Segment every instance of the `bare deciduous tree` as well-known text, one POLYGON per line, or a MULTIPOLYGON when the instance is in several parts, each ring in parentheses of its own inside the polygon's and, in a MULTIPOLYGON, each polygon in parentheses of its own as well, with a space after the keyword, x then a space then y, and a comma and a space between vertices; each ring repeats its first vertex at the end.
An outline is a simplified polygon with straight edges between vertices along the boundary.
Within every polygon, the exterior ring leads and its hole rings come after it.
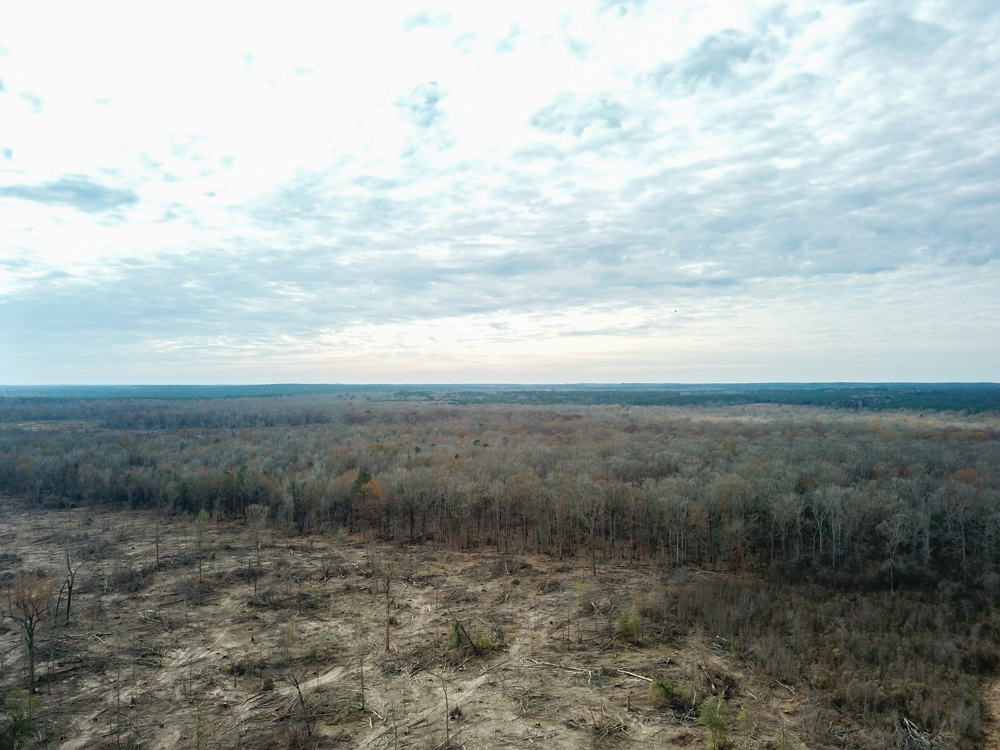
POLYGON ((202 582, 202 563, 204 538, 207 531, 209 520, 209 514, 203 507, 194 521, 194 530, 198 551, 199 582, 202 582))
POLYGON ((254 545, 256 553, 256 560, 258 568, 261 564, 260 553, 269 514, 269 508, 261 504, 252 504, 247 507, 246 513, 249 530, 250 539, 254 545))
POLYGON ((0 612, 6 618, 10 619, 20 627, 28 656, 28 690, 33 693, 35 685, 35 665, 37 629, 39 623, 51 613, 52 601, 56 591, 54 579, 34 574, 22 574, 17 577, 0 605, 0 612))
POLYGON ((70 621, 72 600, 77 575, 80 569, 89 561, 85 559, 76 563, 75 568, 72 562, 69 547, 69 545, 64 546, 66 573, 64 577, 63 585, 67 594, 67 599, 64 624, 68 625, 70 621))
POLYGON ((579 516, 579 521, 586 533, 590 550, 592 575, 596 578, 596 535, 605 510, 605 498, 600 488, 588 482, 582 482, 576 499, 579 516))
POLYGON ((391 595, 391 585, 393 573, 393 566, 391 562, 384 573, 385 593, 386 619, 385 624, 385 650, 388 654, 390 650, 390 627, 391 621, 390 612, 390 608, 393 602, 391 595))
POLYGON ((879 529, 883 536, 886 552, 889 559, 890 589, 894 591, 894 567, 899 548, 906 539, 909 533, 911 522, 909 517, 900 511, 895 513, 880 524, 879 529))

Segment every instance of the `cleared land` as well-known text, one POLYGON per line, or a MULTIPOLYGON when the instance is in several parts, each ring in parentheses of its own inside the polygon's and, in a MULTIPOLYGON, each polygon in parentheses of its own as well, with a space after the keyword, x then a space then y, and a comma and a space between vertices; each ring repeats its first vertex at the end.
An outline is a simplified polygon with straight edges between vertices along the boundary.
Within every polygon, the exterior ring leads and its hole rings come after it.
POLYGON ((870 411, 762 404, 727 407, 465 403, 343 394, 177 400, 9 398, 0 405, 0 603, 7 614, 0 632, 0 691, 9 704, 0 721, 0 747, 409 747, 663 747, 971 750, 1000 745, 995 719, 1000 713, 1000 422, 996 413, 870 411), (28 696, 31 654, 35 655, 38 695, 28 696), (65 618, 74 570, 72 615, 65 618))
MULTIPOLYGON (((198 580, 196 543, 190 518, 160 521, 158 568, 156 562, 156 521, 146 514, 71 510, 38 512, 3 511, 4 577, 19 569, 60 575, 65 541, 93 558, 80 572, 69 626, 48 619, 39 647, 37 678, 41 708, 32 743, 69 748, 116 747, 286 747, 290 746, 413 747, 498 747, 685 747, 704 744, 710 735, 693 706, 714 693, 724 698, 732 742, 749 747, 798 747, 831 722, 806 692, 761 677, 722 640, 707 632, 673 638, 668 625, 630 618, 686 577, 713 575, 601 564, 594 580, 587 560, 563 561, 545 556, 450 552, 330 538, 264 539, 258 569, 256 545, 243 525, 211 525, 204 540, 202 582, 198 580), (690 696, 652 696, 649 679, 664 679, 690 696), (391 565, 389 651, 385 651, 386 614, 385 575, 391 565), (466 637, 453 644, 456 619, 481 650, 477 654, 466 637)), ((8 621, 0 643, 4 684, 23 680, 24 652, 19 630, 8 621)), ((830 726, 826 742, 851 728, 830 726)))

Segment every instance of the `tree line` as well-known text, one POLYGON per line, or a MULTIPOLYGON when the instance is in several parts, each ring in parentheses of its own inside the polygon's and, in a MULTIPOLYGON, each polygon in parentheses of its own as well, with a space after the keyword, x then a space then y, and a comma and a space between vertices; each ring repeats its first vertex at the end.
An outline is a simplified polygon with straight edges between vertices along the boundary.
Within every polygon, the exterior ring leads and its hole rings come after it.
POLYGON ((372 538, 512 553, 526 551, 598 561, 647 562, 784 576, 807 576, 876 588, 925 585, 946 578, 1000 593, 1000 423, 995 415, 964 416, 953 413, 853 412, 807 407, 751 406, 719 408, 696 407, 479 404, 371 400, 340 395, 163 402, 148 401, 67 402, 43 419, 7 420, 0 431, 0 492, 41 506, 107 503, 174 514, 209 513, 217 519, 245 519, 253 507, 289 535, 343 531, 372 538))

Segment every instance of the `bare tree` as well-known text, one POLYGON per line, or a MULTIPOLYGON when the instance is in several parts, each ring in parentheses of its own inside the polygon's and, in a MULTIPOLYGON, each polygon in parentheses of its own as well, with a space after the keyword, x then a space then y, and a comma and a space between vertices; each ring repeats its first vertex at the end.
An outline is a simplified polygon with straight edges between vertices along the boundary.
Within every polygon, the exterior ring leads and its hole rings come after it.
POLYGON ((580 522, 586 532, 591 555, 592 576, 596 577, 596 533, 603 518, 606 503, 601 488, 587 482, 580 485, 577 501, 580 522))
POLYGON ((67 598, 64 624, 68 625, 70 620, 71 612, 72 599, 76 578, 79 570, 89 561, 85 559, 77 563, 75 567, 73 566, 68 545, 64 546, 66 573, 64 578, 63 585, 67 593, 67 598))
POLYGON ((911 522, 909 517, 900 510, 879 524, 879 530, 883 536, 885 547, 889 560, 890 582, 890 589, 894 591, 894 566, 899 548, 908 536, 911 522))
POLYGON ((451 712, 450 708, 447 688, 446 684, 442 684, 442 689, 444 693, 446 713, 445 711, 446 736, 445 747, 450 747, 451 743, 450 736, 450 716, 451 712))
POLYGON ((368 650, 368 645, 363 643, 359 653, 360 675, 360 691, 361 709, 363 713, 367 710, 366 699, 366 691, 364 667, 364 660, 368 650))
POLYGON ((203 507, 194 521, 194 531, 196 539, 198 552, 199 584, 202 580, 202 563, 204 538, 207 531, 209 520, 209 514, 203 507))
POLYGON ((391 584, 393 573, 393 566, 391 562, 384 574, 385 582, 385 602, 386 610, 385 633, 385 650, 388 654, 390 650, 390 623, 391 625, 390 609, 393 599, 391 596, 391 584))
POLYGON ((266 526, 269 514, 269 508, 261 504, 251 504, 246 508, 246 513, 249 530, 250 538, 254 545, 256 552, 257 567, 259 568, 261 564, 260 553, 266 526))
POLYGON ((160 556, 159 552, 160 546, 160 520, 158 515, 155 520, 154 531, 155 559, 156 565, 156 569, 160 570, 160 556))
POLYGON ((52 579, 34 574, 22 574, 17 577, 12 586, 7 592, 0 607, 0 614, 16 623, 20 627, 28 656, 28 691, 33 693, 35 686, 35 666, 37 627, 51 612, 53 598, 55 594, 55 584, 52 579))
POLYGON ((301 720, 306 729, 308 736, 312 736, 317 718, 314 714, 314 707, 311 703, 305 696, 303 692, 303 686, 306 680, 306 676, 305 672, 297 673, 293 670, 289 670, 286 679, 290 685, 294 687, 298 700, 301 720))

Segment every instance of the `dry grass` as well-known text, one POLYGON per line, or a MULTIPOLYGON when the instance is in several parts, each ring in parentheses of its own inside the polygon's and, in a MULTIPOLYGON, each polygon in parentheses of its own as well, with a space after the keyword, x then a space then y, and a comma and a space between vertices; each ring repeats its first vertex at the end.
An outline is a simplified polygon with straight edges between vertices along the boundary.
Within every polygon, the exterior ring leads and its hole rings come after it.
MULTIPOLYGON (((241 526, 212 526, 199 585, 191 522, 180 518, 161 525, 161 568, 155 566, 152 521, 142 514, 57 511, 39 515, 4 510, 5 560, 27 570, 59 570, 63 538, 87 528, 86 549, 111 551, 84 566, 69 626, 46 623, 37 667, 42 712, 27 746, 179 748, 369 747, 374 748, 598 748, 706 746, 710 731, 699 721, 697 706, 712 694, 722 698, 734 748, 866 747, 865 727, 833 713, 809 684, 783 685, 708 630, 683 630, 663 606, 678 601, 677 585, 653 568, 605 566, 592 579, 588 559, 572 565, 543 556, 508 557, 385 545, 372 548, 354 540, 339 544, 331 538, 269 539, 258 569, 255 550, 241 526), (393 565, 388 653, 385 649, 386 599, 379 571, 393 565), (453 646, 451 623, 458 619, 469 638, 453 646), (652 678, 675 686, 675 694, 650 689, 652 678), (815 727, 831 727, 820 739, 815 727)), ((4 690, 22 680, 23 656, 16 628, 0 636, 4 690)))

